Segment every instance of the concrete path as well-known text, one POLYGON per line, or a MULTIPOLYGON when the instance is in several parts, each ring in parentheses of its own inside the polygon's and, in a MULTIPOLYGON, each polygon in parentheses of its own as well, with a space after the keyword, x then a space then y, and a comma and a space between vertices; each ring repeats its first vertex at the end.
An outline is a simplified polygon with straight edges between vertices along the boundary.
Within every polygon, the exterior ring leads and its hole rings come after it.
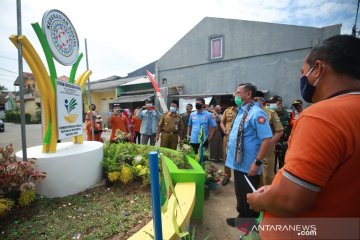
MULTIPOLYGON (((210 190, 210 195, 209 199, 205 201, 204 208, 204 213, 202 221, 191 221, 190 226, 192 232, 195 226, 195 233, 196 239, 204 239, 208 236, 208 239, 225 240, 233 240, 238 239, 243 233, 236 228, 231 227, 226 224, 226 218, 232 217, 236 217, 238 214, 236 210, 236 201, 233 178, 232 178, 229 184, 223 187, 220 182, 216 190, 210 190)), ((223 169, 224 163, 211 163, 215 165, 220 169, 223 169)))

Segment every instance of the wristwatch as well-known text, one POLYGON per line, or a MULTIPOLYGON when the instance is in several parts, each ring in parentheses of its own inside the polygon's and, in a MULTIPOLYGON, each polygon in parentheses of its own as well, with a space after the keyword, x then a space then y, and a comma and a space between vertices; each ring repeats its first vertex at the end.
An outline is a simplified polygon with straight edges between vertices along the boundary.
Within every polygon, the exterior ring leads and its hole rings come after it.
POLYGON ((262 165, 262 161, 257 159, 256 158, 255 163, 257 166, 261 166, 262 165))

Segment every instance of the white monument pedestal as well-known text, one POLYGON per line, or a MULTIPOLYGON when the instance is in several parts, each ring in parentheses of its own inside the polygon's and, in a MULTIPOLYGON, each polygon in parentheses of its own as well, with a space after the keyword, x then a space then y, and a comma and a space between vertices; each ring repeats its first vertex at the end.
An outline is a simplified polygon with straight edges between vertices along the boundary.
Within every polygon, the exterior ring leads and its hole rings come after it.
MULTIPOLYGON (((27 158, 36 158, 36 165, 38 170, 47 173, 47 177, 37 186, 37 193, 48 198, 62 197, 79 193, 96 184, 101 181, 102 175, 102 169, 101 162, 103 158, 103 143, 95 141, 84 141, 83 144, 74 144, 71 142, 57 143, 57 153, 42 153, 42 145, 40 146, 32 147, 27 149, 27 158)), ((20 160, 22 160, 22 151, 16 152, 16 157, 20 160)))

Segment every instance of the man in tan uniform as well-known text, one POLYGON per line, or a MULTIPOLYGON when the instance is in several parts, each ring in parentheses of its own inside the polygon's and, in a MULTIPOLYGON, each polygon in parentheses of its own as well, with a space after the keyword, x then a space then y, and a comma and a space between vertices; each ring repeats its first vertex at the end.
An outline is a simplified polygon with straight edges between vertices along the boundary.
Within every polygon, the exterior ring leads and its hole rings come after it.
MULTIPOLYGON (((227 147, 228 140, 228 136, 230 132, 234 118, 235 119, 237 112, 237 107, 235 106, 231 106, 226 109, 223 114, 221 119, 220 126, 220 127, 224 134, 223 141, 223 157, 224 161, 226 161, 227 147)), ((222 181, 222 185, 224 186, 228 184, 230 180, 231 176, 231 169, 225 166, 224 167, 224 178, 222 181)))
POLYGON ((181 136, 183 129, 184 129, 182 120, 180 115, 176 113, 177 109, 177 104, 173 101, 170 106, 170 111, 164 113, 160 120, 156 136, 156 141, 160 140, 159 139, 159 138, 161 132, 161 138, 160 147, 163 147, 172 149, 176 150, 179 138, 181 136))
POLYGON ((255 97, 254 100, 258 102, 260 107, 264 110, 268 117, 268 121, 272 130, 273 134, 273 136, 271 140, 271 146, 266 156, 263 160, 263 164, 262 171, 260 179, 260 186, 267 185, 271 185, 275 175, 274 173, 275 155, 275 146, 283 134, 284 128, 276 112, 267 108, 265 108, 265 99, 261 96, 259 97, 255 97))

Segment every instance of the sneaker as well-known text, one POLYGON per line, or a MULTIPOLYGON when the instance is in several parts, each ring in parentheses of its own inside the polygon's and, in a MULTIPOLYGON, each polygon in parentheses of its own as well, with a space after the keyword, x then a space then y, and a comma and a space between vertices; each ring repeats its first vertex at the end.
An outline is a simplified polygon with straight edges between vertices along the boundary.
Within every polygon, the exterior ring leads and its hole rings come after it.
POLYGON ((230 182, 230 179, 228 178, 224 178, 222 181, 222 185, 225 186, 230 182))

